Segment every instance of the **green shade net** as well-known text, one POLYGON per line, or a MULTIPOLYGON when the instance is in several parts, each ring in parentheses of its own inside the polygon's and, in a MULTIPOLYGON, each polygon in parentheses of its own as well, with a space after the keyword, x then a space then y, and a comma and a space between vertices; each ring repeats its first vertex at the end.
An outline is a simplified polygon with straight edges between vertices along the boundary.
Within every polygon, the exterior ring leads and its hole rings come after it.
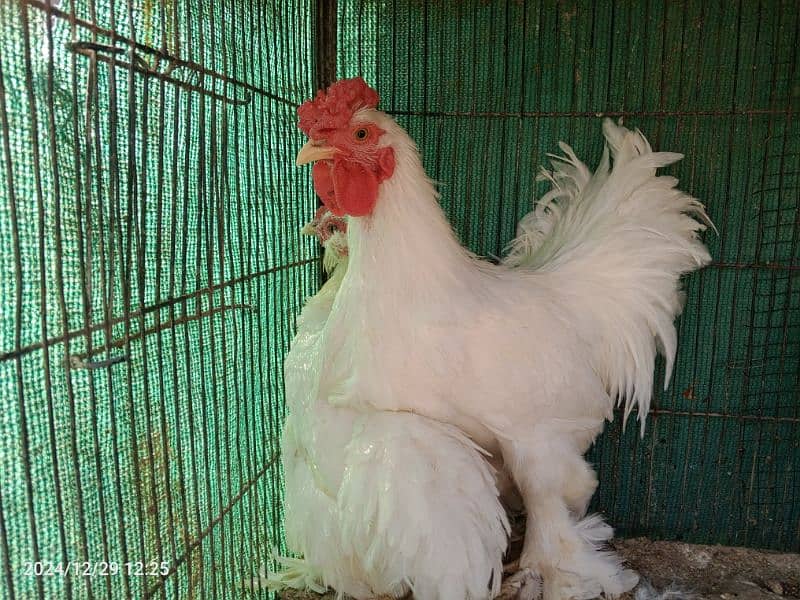
POLYGON ((40 3, 0 2, 2 90, 2 186, 0 192, 0 437, 2 598, 133 597, 212 598, 239 594, 239 583, 267 562, 270 545, 282 546, 281 476, 277 451, 283 408, 282 364, 298 309, 319 282, 316 244, 298 232, 314 213, 315 201, 307 174, 292 164, 303 139, 296 128, 295 105, 310 93, 310 9, 308 2, 104 2, 56 2, 51 13, 40 3), (73 563, 70 576, 27 577, 25 562, 73 563), (74 568, 82 561, 115 563, 111 575, 77 576, 74 568), (152 577, 150 561, 168 563, 168 577, 152 577))
MULTIPOLYGON (((299 308, 320 282, 317 244, 298 233, 316 208, 307 171, 292 164, 303 139, 295 125, 295 108, 312 90, 314 12, 326 2, 233 0, 7 0, 0 2, 0 565, 0 598, 241 598, 240 582, 269 561, 270 546, 284 550, 278 442, 283 413, 282 362, 299 308), (120 572, 110 576, 26 576, 26 561, 114 563, 120 572), (138 561, 167 561, 167 577, 139 574, 138 561)), ((602 481, 594 503, 622 533, 798 550, 800 541, 800 179, 798 12, 792 1, 726 3, 684 2, 447 2, 339 0, 336 58, 340 77, 362 74, 380 90, 383 104, 419 143, 429 175, 441 183, 442 205, 467 246, 483 255, 498 256, 543 185, 535 182, 536 169, 563 139, 592 165, 601 155, 600 112, 642 129, 656 148, 686 152, 687 159, 670 169, 684 188, 705 201, 721 235, 706 235, 716 264, 686 280, 687 308, 679 323, 680 349, 671 386, 657 392, 645 438, 615 422, 591 452, 602 481)))

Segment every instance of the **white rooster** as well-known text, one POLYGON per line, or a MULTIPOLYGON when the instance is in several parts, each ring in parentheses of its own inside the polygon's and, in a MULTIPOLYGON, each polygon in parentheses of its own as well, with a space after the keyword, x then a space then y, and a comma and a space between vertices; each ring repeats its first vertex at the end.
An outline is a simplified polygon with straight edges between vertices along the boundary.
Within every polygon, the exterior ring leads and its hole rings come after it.
MULTIPOLYGON (((598 516, 584 516, 598 479, 583 457, 617 402, 624 402, 626 417, 635 405, 643 428, 649 407, 657 351, 666 356, 668 378, 676 350, 675 318, 682 306, 680 276, 708 264, 711 256, 697 236, 709 222, 701 203, 677 189, 675 178, 656 175, 656 169, 680 160, 680 154, 652 152, 644 136, 605 120, 606 151, 594 175, 562 144, 565 156, 554 159, 553 189, 523 222, 506 265, 494 266, 463 249, 439 206, 437 192, 424 171, 414 142, 392 118, 376 109, 379 96, 359 78, 338 82, 299 107, 300 127, 311 139, 298 154, 297 165, 315 162, 312 173, 316 192, 334 215, 348 215, 349 265, 319 338, 314 401, 334 409, 405 411, 453 425, 502 461, 518 486, 529 516, 520 567, 543 575, 545 598, 585 598, 622 593, 635 585, 638 575, 623 568, 615 555, 597 549, 613 532, 598 516)), ((448 573, 464 562, 462 548, 441 557, 440 565, 448 573)), ((445 500, 454 507, 462 500, 455 490, 445 500)), ((338 425, 329 422, 326 435, 335 436, 338 425)), ((405 468, 400 457, 392 468, 405 468)))
POLYGON ((498 498, 494 471, 485 459, 484 452, 454 427, 418 415, 336 407, 318 394, 319 370, 323 364, 321 333, 347 267, 346 221, 322 209, 302 232, 317 235, 325 248, 324 263, 333 273, 317 295, 309 299, 298 320, 298 330, 285 361, 286 402, 289 413, 283 431, 282 456, 286 487, 286 527, 288 547, 304 559, 279 558, 284 572, 253 582, 271 588, 291 587, 321 591, 328 587, 361 600, 379 595, 402 596, 412 590, 416 597, 434 600, 465 599, 481 600, 493 596, 499 590, 502 574, 502 556, 507 545, 508 521, 498 498))

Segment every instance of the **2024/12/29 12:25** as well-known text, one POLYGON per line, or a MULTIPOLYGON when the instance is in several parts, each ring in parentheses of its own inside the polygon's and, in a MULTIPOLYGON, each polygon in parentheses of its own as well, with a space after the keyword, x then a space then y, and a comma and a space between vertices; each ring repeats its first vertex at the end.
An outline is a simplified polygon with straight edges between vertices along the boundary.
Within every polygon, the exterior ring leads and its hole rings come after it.
POLYGON ((65 577, 71 575, 81 577, 97 577, 123 575, 131 577, 147 577, 166 576, 170 570, 168 561, 151 560, 147 562, 141 561, 120 562, 112 561, 74 561, 60 562, 52 561, 26 561, 23 566, 25 576, 32 577, 65 577))

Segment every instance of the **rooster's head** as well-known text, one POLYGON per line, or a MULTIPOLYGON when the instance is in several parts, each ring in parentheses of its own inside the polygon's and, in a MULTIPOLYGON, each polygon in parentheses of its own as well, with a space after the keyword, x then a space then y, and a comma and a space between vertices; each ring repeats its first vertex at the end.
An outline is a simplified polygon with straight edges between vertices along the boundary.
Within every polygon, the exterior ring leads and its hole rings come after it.
POLYGON ((395 152, 385 139, 386 130, 379 126, 389 117, 374 110, 379 100, 377 92, 368 86, 361 77, 337 81, 324 91, 319 91, 317 97, 302 104, 298 109, 299 127, 310 138, 297 155, 297 165, 315 162, 312 172, 315 191, 329 210, 336 216, 348 215, 358 217, 371 214, 377 200, 379 185, 394 174, 395 166, 395 152))

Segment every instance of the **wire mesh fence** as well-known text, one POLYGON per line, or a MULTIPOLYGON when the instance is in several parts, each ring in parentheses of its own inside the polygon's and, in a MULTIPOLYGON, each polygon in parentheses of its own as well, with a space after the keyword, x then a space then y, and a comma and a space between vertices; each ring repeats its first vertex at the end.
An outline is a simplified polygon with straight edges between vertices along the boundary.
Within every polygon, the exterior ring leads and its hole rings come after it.
POLYGON ((151 2, 77 1, 0 3, 0 113, 4 186, 0 192, 1 279, 0 360, 2 495, 0 499, 0 552, 4 565, 1 598, 174 597, 220 597, 266 560, 269 545, 282 540, 278 441, 282 410, 282 359, 293 329, 293 316, 319 280, 315 247, 299 237, 299 227, 314 210, 314 201, 307 178, 296 172, 292 159, 301 142, 295 126, 295 106, 310 90, 311 7, 307 2, 151 2), (28 577, 38 561, 45 570, 71 564, 71 576, 28 577))
POLYGON ((281 365, 298 309, 320 280, 316 248, 298 234, 316 206, 308 177, 292 164, 302 139, 295 125, 295 106, 332 76, 364 75, 381 92, 383 105, 418 140, 429 175, 441 183, 443 206, 466 244, 479 254, 498 256, 537 193, 536 168, 563 139, 591 164, 601 153, 599 114, 617 116, 646 133, 656 148, 685 152, 687 158, 671 170, 688 190, 707 203, 720 234, 706 236, 716 263, 688 281, 676 371, 669 389, 659 390, 644 439, 614 423, 592 452, 602 479, 595 503, 623 533, 800 550, 800 149, 797 5, 793 0, 748 2, 450 2, 397 0, 273 0, 6 0, 0 3, 0 173, 0 301, 0 556, 4 562, 0 598, 238 597, 238 583, 266 561, 269 547, 282 541, 281 474, 276 458, 283 410, 281 365), (28 577, 26 564, 35 562, 120 570, 112 576, 28 577))

